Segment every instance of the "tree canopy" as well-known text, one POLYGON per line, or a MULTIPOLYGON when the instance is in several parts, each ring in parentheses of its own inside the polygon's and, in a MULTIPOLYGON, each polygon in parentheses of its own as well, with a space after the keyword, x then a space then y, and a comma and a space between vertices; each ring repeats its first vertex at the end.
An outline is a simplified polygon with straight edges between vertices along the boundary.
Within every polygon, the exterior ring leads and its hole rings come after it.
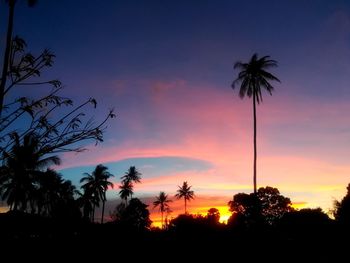
POLYGON ((267 186, 259 188, 257 194, 251 193, 252 194, 240 193, 234 195, 233 200, 228 203, 231 212, 235 213, 235 217, 238 217, 246 223, 244 224, 251 224, 255 222, 261 222, 266 223, 271 225, 276 221, 280 219, 286 213, 292 211, 291 203, 290 199, 285 197, 281 195, 277 188, 267 186))

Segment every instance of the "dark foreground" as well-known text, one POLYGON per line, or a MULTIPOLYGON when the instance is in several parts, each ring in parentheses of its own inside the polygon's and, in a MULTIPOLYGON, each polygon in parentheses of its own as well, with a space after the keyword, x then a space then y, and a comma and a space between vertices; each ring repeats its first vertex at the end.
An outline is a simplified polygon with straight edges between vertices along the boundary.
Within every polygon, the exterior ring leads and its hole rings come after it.
POLYGON ((27 216, 18 217, 0 215, 1 249, 3 255, 9 255, 12 260, 44 260, 48 262, 61 260, 68 261, 77 260, 81 262, 87 260, 108 260, 119 261, 123 260, 149 262, 187 262, 212 261, 219 262, 223 260, 234 262, 242 261, 249 262, 258 260, 262 262, 348 262, 350 230, 335 224, 319 225, 288 225, 250 229, 231 229, 225 226, 215 227, 189 227, 183 226, 166 231, 139 231, 111 223, 102 225, 82 222, 60 222, 39 217, 27 216))

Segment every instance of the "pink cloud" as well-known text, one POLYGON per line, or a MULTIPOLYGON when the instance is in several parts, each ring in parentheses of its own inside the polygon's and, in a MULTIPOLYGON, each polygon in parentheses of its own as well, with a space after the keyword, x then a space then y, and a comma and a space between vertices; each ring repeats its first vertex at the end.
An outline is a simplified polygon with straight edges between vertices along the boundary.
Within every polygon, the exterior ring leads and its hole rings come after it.
MULTIPOLYGON (((195 187, 211 193, 223 190, 224 186, 233 193, 250 186, 252 182, 252 113, 251 100, 246 99, 242 101, 230 88, 190 83, 183 80, 176 80, 169 82, 156 80, 154 81, 140 81, 137 85, 144 85, 145 92, 136 101, 144 103, 139 107, 124 109, 118 120, 118 129, 107 132, 116 134, 116 138, 96 148, 91 146, 89 151, 73 158, 71 153, 64 156, 64 166, 68 167, 117 161, 127 158, 144 157, 175 156, 194 158, 209 161, 215 165, 211 170, 196 175, 192 170, 186 173, 164 174, 164 177, 144 180, 139 189, 146 192, 164 190, 175 191, 178 184, 185 180, 191 181, 195 187), (131 135, 118 142, 118 134, 122 131, 131 135), (147 110, 147 115, 142 114, 147 110)), ((294 96, 292 99, 282 92, 275 92, 273 98, 267 95, 263 104, 258 106, 258 181, 261 186, 271 185, 279 187, 281 191, 290 194, 297 200, 305 200, 310 204, 319 204, 325 207, 331 207, 332 197, 339 198, 343 192, 340 187, 347 184, 350 166, 345 163, 339 163, 340 157, 349 155, 348 136, 342 131, 350 129, 347 114, 350 110, 348 103, 339 102, 335 103, 318 101, 312 101, 294 96), (337 188, 322 190, 328 185, 333 185, 337 188)), ((134 93, 128 90, 124 92, 134 93)))

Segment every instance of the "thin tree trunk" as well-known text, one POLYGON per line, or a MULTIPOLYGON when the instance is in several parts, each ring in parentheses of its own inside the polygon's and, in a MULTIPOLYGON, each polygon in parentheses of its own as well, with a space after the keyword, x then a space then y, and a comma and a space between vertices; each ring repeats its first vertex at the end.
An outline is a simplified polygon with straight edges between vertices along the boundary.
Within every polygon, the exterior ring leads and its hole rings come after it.
POLYGON ((105 203, 105 200, 103 200, 102 205, 102 213, 101 220, 101 224, 103 224, 104 218, 105 203))
POLYGON ((161 211, 161 221, 162 229, 164 229, 163 218, 163 211, 161 211))
POLYGON ((185 214, 187 214, 187 201, 185 197, 185 214))
POLYGON ((0 116, 1 118, 4 101, 4 95, 7 77, 8 68, 9 64, 9 59, 12 40, 14 13, 15 2, 14 0, 10 0, 9 3, 9 12, 8 23, 6 40, 6 44, 4 56, 3 61, 3 66, 0 85, 0 116))
POLYGON ((95 204, 93 204, 92 218, 92 223, 94 223, 95 213, 95 204))
POLYGON ((253 181, 254 187, 254 194, 258 193, 257 192, 257 152, 256 135, 257 131, 256 126, 256 91, 254 86, 253 95, 253 106, 254 124, 254 169, 253 181))

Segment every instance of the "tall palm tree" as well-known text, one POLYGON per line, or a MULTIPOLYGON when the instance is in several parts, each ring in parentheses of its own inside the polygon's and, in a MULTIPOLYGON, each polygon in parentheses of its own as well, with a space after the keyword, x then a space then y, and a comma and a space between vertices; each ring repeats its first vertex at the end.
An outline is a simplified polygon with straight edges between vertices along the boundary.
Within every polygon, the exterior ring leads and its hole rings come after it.
POLYGON ((163 216, 164 212, 168 211, 170 208, 169 209, 169 203, 173 201, 168 199, 168 195, 165 194, 165 192, 160 192, 158 196, 154 197, 157 199, 153 202, 154 209, 155 208, 159 206, 159 210, 161 213, 161 223, 163 229, 164 227, 163 216))
MULTIPOLYGON (((7 78, 9 65, 11 45, 13 32, 14 17, 15 5, 17 1, 18 0, 7 0, 6 2, 8 3, 9 9, 7 28, 6 40, 5 51, 3 59, 2 71, 0 81, 0 118, 2 113, 2 112, 5 93, 6 82, 7 78)), ((31 7, 35 5, 37 1, 35 0, 27 0, 27 4, 31 7)))
POLYGON ((133 185, 131 181, 122 181, 122 183, 119 187, 121 190, 119 192, 120 197, 125 201, 125 205, 127 206, 127 200, 129 196, 132 196, 133 192, 133 185))
POLYGON ((83 177, 80 181, 80 183, 86 183, 81 187, 86 191, 91 191, 91 192, 94 197, 96 202, 93 205, 93 210, 92 221, 94 221, 95 208, 96 204, 98 207, 100 202, 102 199, 102 214, 101 223, 103 223, 104 211, 105 204, 106 200, 106 192, 109 186, 113 188, 113 183, 107 180, 114 175, 108 172, 108 168, 107 167, 102 165, 103 164, 98 164, 92 173, 93 174, 85 173, 85 177, 83 177))
POLYGON ((186 180, 181 187, 179 185, 178 187, 177 194, 174 196, 178 199, 184 198, 185 206, 185 214, 187 214, 187 201, 191 201, 189 200, 194 199, 194 191, 191 190, 191 187, 193 186, 188 186, 188 184, 186 180))
POLYGON ((36 197, 36 191, 38 187, 38 182, 40 177, 43 176, 44 171, 43 170, 53 164, 58 165, 60 164, 60 159, 56 156, 45 157, 39 150, 39 142, 35 133, 29 133, 24 136, 22 141, 17 133, 13 133, 14 144, 9 152, 3 152, 4 164, 1 169, 0 180, 0 194, 3 200, 6 200, 8 205, 10 206, 10 210, 17 210, 26 211, 28 203, 31 204, 33 213, 34 203, 36 197))
POLYGON ((253 174, 254 194, 258 193, 257 192, 257 155, 256 132, 256 104, 262 102, 262 89, 265 89, 271 96, 274 88, 268 81, 276 81, 280 82, 280 80, 269 72, 267 70, 273 67, 277 67, 277 61, 270 59, 270 56, 264 56, 258 59, 258 55, 255 53, 251 58, 248 63, 243 63, 239 61, 235 63, 234 68, 240 70, 238 76, 232 84, 232 88, 235 90, 236 84, 240 83, 239 96, 243 99, 246 95, 250 98, 253 97, 253 109, 254 131, 254 157, 253 174))

